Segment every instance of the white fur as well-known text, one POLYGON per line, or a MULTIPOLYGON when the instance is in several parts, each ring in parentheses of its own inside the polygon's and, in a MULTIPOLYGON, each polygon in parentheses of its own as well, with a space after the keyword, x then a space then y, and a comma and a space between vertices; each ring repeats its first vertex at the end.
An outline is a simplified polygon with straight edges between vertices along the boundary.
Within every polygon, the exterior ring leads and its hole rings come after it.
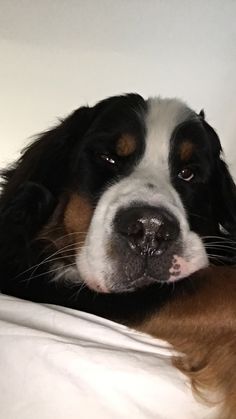
POLYGON ((146 120, 147 131, 146 148, 145 154, 140 165, 143 167, 152 165, 153 167, 157 168, 161 171, 166 170, 166 174, 168 174, 168 160, 170 139, 173 132, 176 127, 187 119, 192 119, 196 118, 194 112, 187 107, 184 103, 176 99, 172 99, 152 98, 148 100, 148 112, 146 120))

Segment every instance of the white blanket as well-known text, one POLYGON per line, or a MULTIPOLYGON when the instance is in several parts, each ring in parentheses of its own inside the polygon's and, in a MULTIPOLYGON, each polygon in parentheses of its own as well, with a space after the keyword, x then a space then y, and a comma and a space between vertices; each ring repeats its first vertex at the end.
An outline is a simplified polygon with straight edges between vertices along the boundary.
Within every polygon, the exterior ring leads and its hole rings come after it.
POLYGON ((199 419, 216 417, 214 411, 198 403, 193 397, 188 383, 183 375, 170 365, 173 352, 166 343, 129 329, 123 326, 92 315, 61 307, 33 303, 1 295, 0 297, 0 419, 142 419, 146 418, 165 419, 199 419))

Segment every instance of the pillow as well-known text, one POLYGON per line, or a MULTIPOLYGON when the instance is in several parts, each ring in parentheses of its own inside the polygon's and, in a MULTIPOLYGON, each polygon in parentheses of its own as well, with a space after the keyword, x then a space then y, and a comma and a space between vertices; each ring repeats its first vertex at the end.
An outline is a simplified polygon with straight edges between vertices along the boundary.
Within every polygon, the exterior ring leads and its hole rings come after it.
POLYGON ((177 419, 214 418, 215 410, 197 402, 192 395, 189 384, 183 375, 171 365, 171 356, 175 353, 166 343, 130 329, 126 327, 93 315, 57 306, 37 304, 0 294, 0 416, 4 419, 90 419, 146 418, 177 419))

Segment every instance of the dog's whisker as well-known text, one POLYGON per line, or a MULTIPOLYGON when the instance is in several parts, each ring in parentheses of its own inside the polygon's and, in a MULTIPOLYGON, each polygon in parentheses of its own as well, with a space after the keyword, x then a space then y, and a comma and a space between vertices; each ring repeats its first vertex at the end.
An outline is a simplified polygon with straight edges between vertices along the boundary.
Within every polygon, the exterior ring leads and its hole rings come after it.
POLYGON ((206 220, 207 218, 205 216, 193 213, 194 212, 189 212, 189 215, 195 217, 206 220))
MULTIPOLYGON (((75 231, 73 232, 67 233, 63 235, 58 237, 55 241, 58 241, 62 239, 76 235, 85 234, 87 234, 87 231, 75 231)), ((44 238, 43 234, 40 238, 44 238)), ((46 238, 48 237, 46 236, 45 236, 46 238)))
POLYGON ((73 294, 70 298, 70 300, 71 300, 74 301, 72 300, 77 301, 79 296, 79 295, 81 292, 86 286, 85 282, 82 282, 79 287, 73 294))
POLYGON ((216 256, 222 259, 232 259, 230 257, 225 255, 221 255, 213 253, 210 252, 208 256, 216 256))
MULTIPOLYGON (((67 233, 56 238, 55 239, 51 237, 48 235, 42 235, 36 238, 35 240, 38 241, 47 241, 55 245, 55 247, 57 247, 57 243, 61 241, 62 240, 70 239, 74 237, 75 236, 82 235, 86 235, 87 233, 87 231, 82 231, 78 230, 74 232, 67 233)), ((50 247, 50 243, 49 245, 45 247, 45 251, 46 250, 50 247)), ((61 229, 61 227, 58 227, 58 229, 61 229)), ((81 240, 82 243, 85 240, 81 240)))
POLYGON ((210 245, 205 245, 205 248, 210 249, 215 249, 222 250, 227 249, 236 250, 236 246, 225 245, 215 244, 216 245, 208 244, 210 245))
MULTIPOLYGON (((47 241, 52 244, 56 247, 58 246, 58 242, 62 241, 63 240, 69 239, 73 236, 76 236, 80 234, 87 234, 80 232, 82 233, 72 232, 74 233, 69 233, 65 235, 63 235, 54 239, 52 237, 46 236, 42 236, 37 238, 36 240, 39 241, 47 241)), ((45 251, 46 250, 50 247, 50 243, 49 245, 45 247, 45 251)), ((82 243, 85 240, 81 240, 82 243)), ((71 244, 73 244, 72 242, 71 244)))
POLYGON ((228 246, 236 246, 236 243, 229 242, 225 241, 217 241, 213 242, 215 241, 209 241, 211 242, 206 242, 205 241, 204 246, 211 246, 216 245, 223 246, 227 245, 228 246))
MULTIPOLYGON (((62 270, 65 268, 61 266, 56 268, 55 268, 41 273, 33 276, 31 275, 28 279, 27 277, 26 282, 28 282, 35 279, 36 278, 40 277, 41 276, 47 275, 54 272, 61 270, 62 270)), ((67 265, 66 264, 66 268, 74 266, 76 266, 76 263, 75 262, 67 265)))
POLYGON ((218 261, 216 262, 222 265, 224 265, 224 263, 221 259, 216 256, 208 256, 210 260, 214 261, 218 261))
POLYGON ((208 253, 208 258, 211 259, 218 260, 216 261, 223 263, 221 264, 225 264, 227 262, 232 262, 232 259, 234 259, 228 256, 225 256, 217 254, 210 253, 209 255, 208 253))
POLYGON ((220 241, 227 241, 231 242, 236 243, 236 240, 233 239, 226 236, 225 237, 214 235, 211 235, 207 236, 202 236, 201 238, 204 242, 204 240, 213 239, 218 239, 220 241))
POLYGON ((76 255, 73 253, 68 254, 70 255, 63 255, 53 258, 49 259, 51 260, 46 261, 43 263, 42 264, 42 265, 56 261, 67 259, 74 257, 76 255))
MULTIPOLYGON (((18 274, 15 278, 15 279, 24 274, 32 270, 33 270, 32 275, 33 275, 36 270, 41 266, 47 262, 49 263, 53 257, 60 253, 61 253, 73 250, 73 249, 77 251, 82 247, 82 245, 80 248, 80 242, 76 242, 78 243, 75 243, 65 246, 51 254, 44 259, 40 262, 38 264, 34 265, 18 274)), ((83 244, 83 247, 85 246, 82 241, 81 244, 83 244)))
POLYGON ((66 249, 70 251, 73 250, 71 248, 72 244, 62 247, 64 248, 59 249, 55 252, 47 257, 37 265, 31 274, 30 278, 31 277, 35 275, 34 274, 39 268, 40 267, 46 263, 51 261, 53 257, 60 253, 62 253, 66 251, 66 249))

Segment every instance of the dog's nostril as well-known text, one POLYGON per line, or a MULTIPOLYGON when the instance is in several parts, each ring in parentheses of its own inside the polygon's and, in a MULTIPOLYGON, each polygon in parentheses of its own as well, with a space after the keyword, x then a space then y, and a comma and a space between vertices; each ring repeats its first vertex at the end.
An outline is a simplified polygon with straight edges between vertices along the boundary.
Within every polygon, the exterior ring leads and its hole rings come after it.
POLYGON ((155 237, 157 241, 165 239, 163 240, 167 240, 169 238, 166 238, 170 235, 167 232, 165 233, 163 228, 161 226, 156 233, 155 236, 155 237))
POLYGON ((156 237, 157 242, 158 240, 162 240, 167 241, 172 240, 172 234, 167 230, 165 229, 169 227, 167 227, 164 225, 162 225, 158 231, 157 230, 156 237))
POLYGON ((148 254, 149 256, 162 254, 166 250, 172 241, 176 240, 179 234, 179 224, 176 218, 169 213, 165 209, 147 206, 139 206, 120 210, 115 219, 115 232, 124 239, 125 239, 132 249, 138 251, 141 255, 148 254))
POLYGON ((141 221, 138 221, 128 226, 127 230, 127 234, 130 236, 136 236, 137 238, 141 238, 144 234, 144 230, 143 225, 141 221))

